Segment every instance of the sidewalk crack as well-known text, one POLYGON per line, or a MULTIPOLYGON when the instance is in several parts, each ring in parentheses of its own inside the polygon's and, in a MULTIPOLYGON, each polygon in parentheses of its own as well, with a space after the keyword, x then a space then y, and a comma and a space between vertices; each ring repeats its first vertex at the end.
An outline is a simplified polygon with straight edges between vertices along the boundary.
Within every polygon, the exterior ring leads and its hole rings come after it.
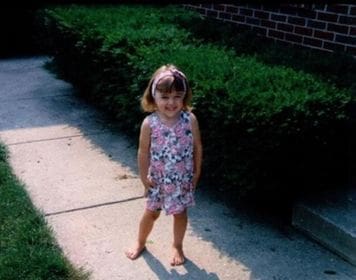
POLYGON ((51 141, 56 140, 60 140, 70 138, 82 137, 94 135, 98 135, 107 133, 111 132, 108 130, 104 130, 99 132, 87 133, 77 134, 65 136, 60 137, 46 138, 41 139, 24 141, 11 143, 8 143, 7 146, 11 146, 18 145, 35 143, 40 142, 51 141))
POLYGON ((98 204, 82 207, 71 209, 54 212, 50 213, 46 213, 44 216, 46 217, 53 216, 70 213, 80 211, 96 208, 103 207, 111 205, 123 203, 144 198, 143 196, 136 196, 138 197, 134 197, 126 199, 115 201, 98 204))

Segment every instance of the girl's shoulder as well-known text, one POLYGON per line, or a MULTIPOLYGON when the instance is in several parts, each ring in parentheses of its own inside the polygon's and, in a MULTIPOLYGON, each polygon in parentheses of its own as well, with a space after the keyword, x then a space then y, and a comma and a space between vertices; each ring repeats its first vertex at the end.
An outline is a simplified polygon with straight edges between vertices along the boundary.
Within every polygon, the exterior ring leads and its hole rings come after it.
POLYGON ((149 116, 150 115, 146 116, 143 120, 141 124, 141 128, 150 128, 150 120, 149 116))

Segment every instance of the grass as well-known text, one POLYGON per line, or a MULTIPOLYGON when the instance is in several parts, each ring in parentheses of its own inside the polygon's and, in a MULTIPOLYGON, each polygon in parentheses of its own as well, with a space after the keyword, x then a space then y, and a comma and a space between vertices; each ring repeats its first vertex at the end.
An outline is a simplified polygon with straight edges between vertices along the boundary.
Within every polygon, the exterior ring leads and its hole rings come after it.
POLYGON ((63 253, 53 237, 53 233, 47 225, 43 215, 34 207, 23 186, 12 172, 8 162, 6 147, 0 143, 0 253, 0 279, 35 280, 33 279, 57 280, 61 279, 84 280, 89 278, 89 274, 83 270, 74 268, 70 262, 65 257, 63 253))

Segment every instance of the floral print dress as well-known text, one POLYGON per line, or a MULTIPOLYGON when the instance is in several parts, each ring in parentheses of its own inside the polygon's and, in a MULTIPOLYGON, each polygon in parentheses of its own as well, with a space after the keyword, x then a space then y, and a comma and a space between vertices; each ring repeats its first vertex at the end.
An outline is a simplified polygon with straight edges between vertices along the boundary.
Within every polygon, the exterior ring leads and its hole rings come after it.
POLYGON ((148 175, 154 184, 149 190, 147 202, 147 209, 154 211, 164 209, 167 215, 181 213, 189 206, 195 205, 192 181, 193 177, 193 140, 190 113, 182 110, 178 121, 174 126, 169 127, 162 123, 157 113, 155 112, 148 116, 149 123, 151 130, 150 165, 148 175))

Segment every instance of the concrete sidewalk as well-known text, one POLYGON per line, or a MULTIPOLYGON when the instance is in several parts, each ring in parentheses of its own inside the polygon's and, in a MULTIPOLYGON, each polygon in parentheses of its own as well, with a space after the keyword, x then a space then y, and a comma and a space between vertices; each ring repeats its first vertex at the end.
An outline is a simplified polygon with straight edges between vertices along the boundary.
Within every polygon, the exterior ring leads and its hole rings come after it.
POLYGON ((173 267, 169 265, 172 234, 172 220, 170 216, 161 215, 150 237, 147 251, 137 261, 129 261, 122 252, 133 243, 136 236, 138 223, 144 207, 143 190, 137 175, 135 140, 130 140, 114 124, 110 124, 105 116, 75 96, 71 85, 58 79, 43 68, 46 57, 0 60, 0 139, 9 147, 10 161, 15 173, 24 183, 33 202, 44 214, 60 245, 72 263, 92 272, 92 279, 108 280, 123 279, 220 279, 228 280, 263 279, 287 280, 322 279, 356 279, 356 268, 290 227, 282 229, 245 213, 234 213, 205 194, 203 185, 197 192, 197 206, 190 210, 190 219, 185 240, 185 251, 188 261, 183 267, 173 267))

